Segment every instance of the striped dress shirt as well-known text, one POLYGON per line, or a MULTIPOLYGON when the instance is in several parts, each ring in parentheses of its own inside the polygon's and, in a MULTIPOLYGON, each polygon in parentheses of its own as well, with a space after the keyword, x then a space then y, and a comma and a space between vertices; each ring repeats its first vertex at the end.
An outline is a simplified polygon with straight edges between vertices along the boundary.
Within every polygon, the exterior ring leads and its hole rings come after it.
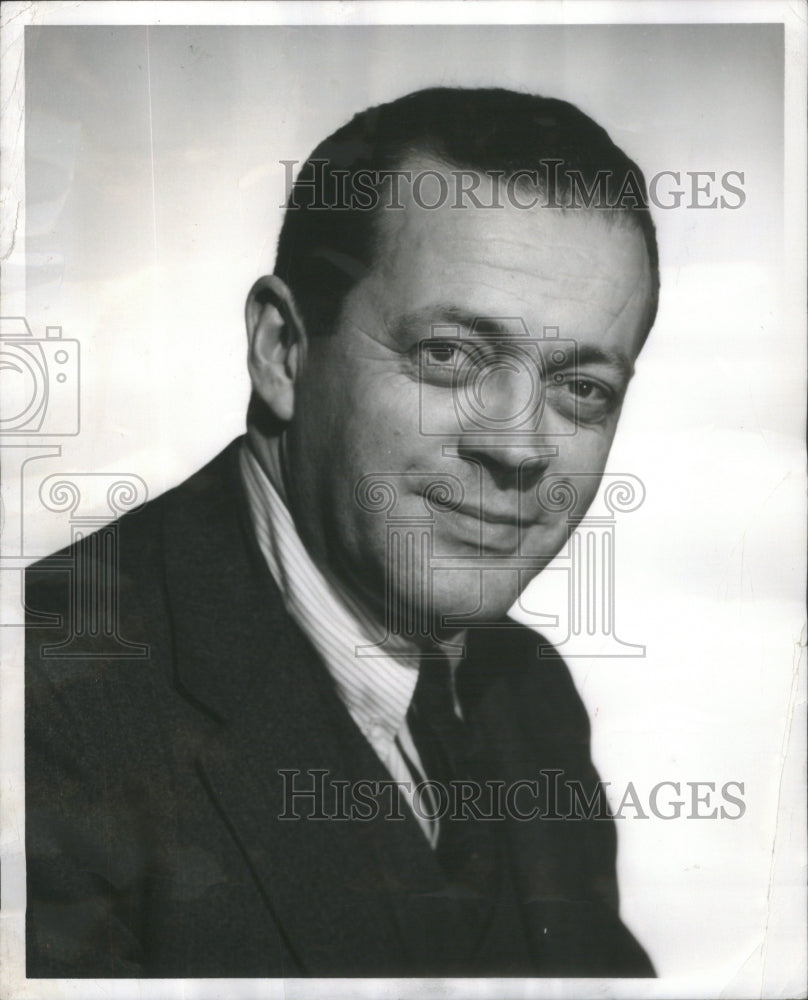
POLYGON ((419 799, 416 786, 425 777, 406 719, 418 677, 418 660, 398 660, 389 655, 357 656, 357 648, 372 645, 378 629, 345 594, 339 593, 314 564, 298 534, 287 505, 277 446, 273 450, 270 469, 266 472, 245 439, 240 455, 241 471, 259 547, 282 596, 287 611, 314 647, 333 679, 338 694, 353 719, 399 788, 432 847, 437 844, 438 828, 428 794, 419 799))

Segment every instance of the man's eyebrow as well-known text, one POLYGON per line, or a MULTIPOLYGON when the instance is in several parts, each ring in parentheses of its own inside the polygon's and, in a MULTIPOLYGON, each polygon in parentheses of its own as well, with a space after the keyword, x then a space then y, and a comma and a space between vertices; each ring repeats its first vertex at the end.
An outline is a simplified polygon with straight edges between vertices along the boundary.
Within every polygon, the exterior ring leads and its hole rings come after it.
POLYGON ((403 336, 410 334, 416 334, 422 337, 434 327, 457 326, 470 330, 477 321, 484 319, 490 323, 492 328, 501 326, 498 322, 453 305, 443 304, 431 305, 403 314, 393 322, 393 334, 403 336))
POLYGON ((475 337, 486 338, 522 338, 531 336, 528 329, 521 317, 512 315, 494 315, 477 313, 452 304, 435 303, 401 315, 392 323, 392 331, 397 337, 404 339, 408 336, 417 336, 422 339, 430 335, 451 336, 444 327, 458 327, 464 332, 473 331, 475 337))
POLYGON ((621 351, 608 350, 592 344, 577 345, 576 358, 578 364, 601 364, 616 368, 627 382, 633 377, 635 369, 633 362, 621 351))

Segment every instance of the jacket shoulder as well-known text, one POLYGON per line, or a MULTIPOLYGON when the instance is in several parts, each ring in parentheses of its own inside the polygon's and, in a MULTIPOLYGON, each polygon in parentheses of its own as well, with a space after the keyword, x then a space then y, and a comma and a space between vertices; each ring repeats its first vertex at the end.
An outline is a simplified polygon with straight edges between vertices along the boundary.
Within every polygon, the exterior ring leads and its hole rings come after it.
POLYGON ((54 626, 53 615, 62 616, 67 611, 80 612, 75 603, 82 593, 100 603, 111 597, 119 612, 130 605, 136 585, 146 585, 146 592, 160 586, 166 538, 166 523, 192 505, 220 505, 226 498, 232 503, 232 494, 238 488, 235 476, 239 438, 206 465, 180 484, 126 514, 28 566, 25 572, 25 590, 26 624, 29 629, 54 626))

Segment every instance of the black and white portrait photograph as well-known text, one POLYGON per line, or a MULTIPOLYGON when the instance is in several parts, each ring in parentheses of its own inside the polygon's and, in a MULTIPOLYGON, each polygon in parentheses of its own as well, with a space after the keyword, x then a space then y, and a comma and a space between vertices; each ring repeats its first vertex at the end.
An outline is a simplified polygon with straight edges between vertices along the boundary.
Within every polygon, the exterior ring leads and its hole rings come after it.
POLYGON ((806 472, 806 5, 782 2, 258 2, 7 2, 2 9, 2 294, 0 356, 2 735, 0 993, 11 1000, 123 998, 786 998, 806 996, 806 472))

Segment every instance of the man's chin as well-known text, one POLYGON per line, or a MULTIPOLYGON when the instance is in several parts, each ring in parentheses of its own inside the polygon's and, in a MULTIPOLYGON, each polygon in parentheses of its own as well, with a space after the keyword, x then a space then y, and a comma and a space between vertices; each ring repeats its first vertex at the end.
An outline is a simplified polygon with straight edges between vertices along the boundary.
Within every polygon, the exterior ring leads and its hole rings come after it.
POLYGON ((484 571, 464 569, 449 571, 438 571, 434 574, 432 596, 435 619, 439 626, 450 631, 461 629, 469 625, 479 626, 501 621, 516 601, 526 582, 520 585, 519 574, 513 570, 490 570, 484 571))
POLYGON ((446 569, 434 569, 425 577, 416 571, 409 580, 399 580, 399 586, 388 591, 383 580, 374 591, 364 590, 361 601, 379 631, 376 638, 392 651, 399 642, 405 651, 414 647, 429 647, 434 641, 451 643, 468 627, 481 627, 502 622, 538 569, 529 572, 511 567, 482 569, 456 565, 446 569), (385 594, 389 595, 390 608, 383 605, 385 594))

